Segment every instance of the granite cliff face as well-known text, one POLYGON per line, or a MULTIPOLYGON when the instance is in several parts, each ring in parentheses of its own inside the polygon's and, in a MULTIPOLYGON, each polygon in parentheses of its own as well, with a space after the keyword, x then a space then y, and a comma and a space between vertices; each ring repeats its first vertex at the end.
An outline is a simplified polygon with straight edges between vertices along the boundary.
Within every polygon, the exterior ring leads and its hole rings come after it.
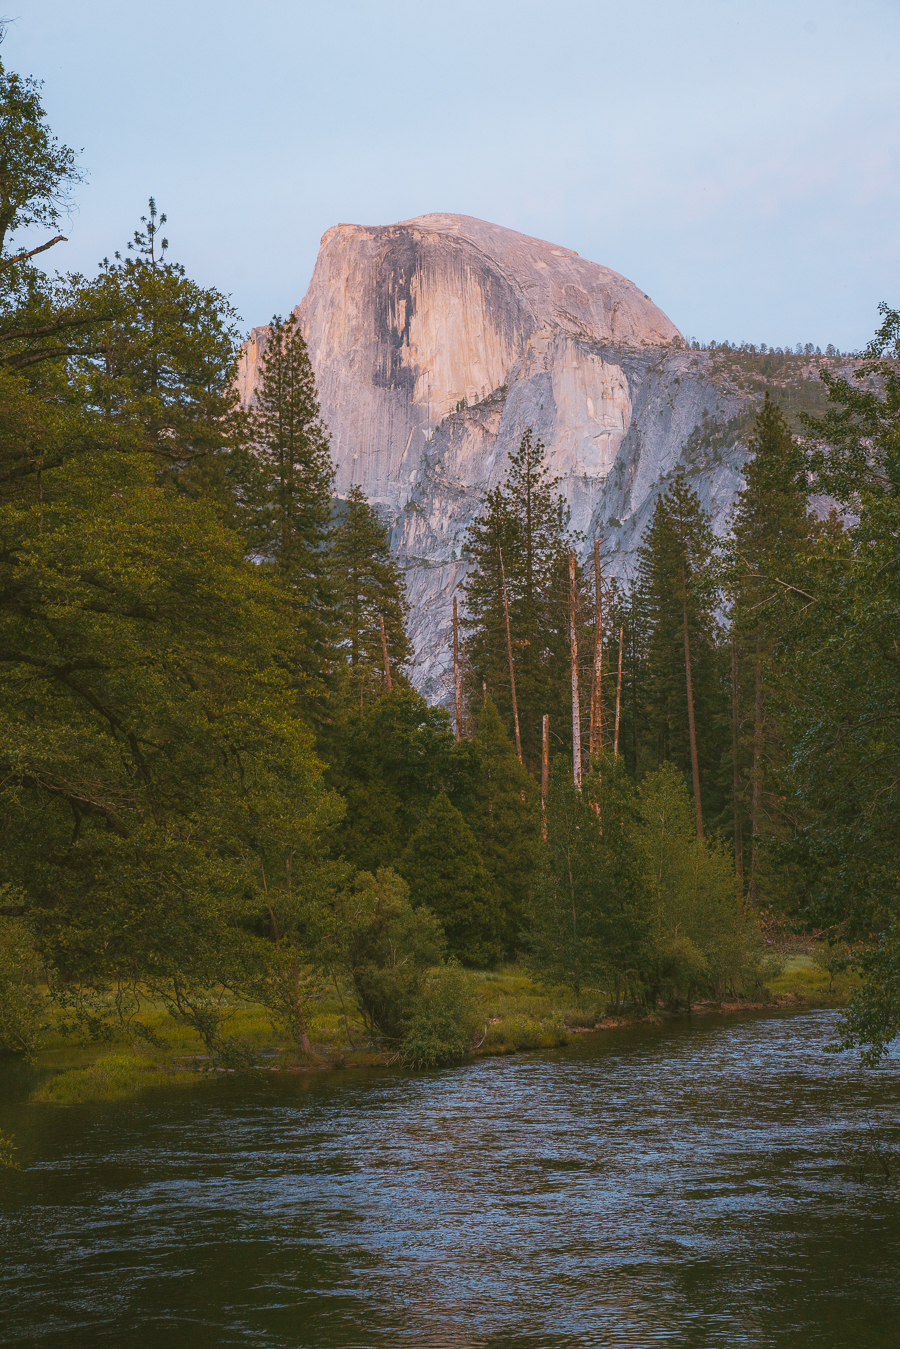
MULTIPOLYGON (((432 701, 446 697, 447 646, 452 596, 466 573, 461 551, 466 529, 485 491, 503 477, 508 454, 529 426, 542 439, 570 506, 573 526, 590 539, 599 534, 609 574, 627 576, 656 495, 681 465, 721 529, 736 488, 746 452, 737 435, 728 436, 749 401, 747 392, 719 371, 711 354, 688 351, 677 329, 644 292, 623 277, 568 250, 470 217, 436 214, 385 227, 335 226, 325 234, 307 295, 296 311, 309 346, 325 420, 330 428, 339 496, 357 482, 393 521, 393 545, 405 570, 412 609, 411 634, 417 657, 414 680, 432 701)), ((259 328, 245 345, 240 377, 243 397, 251 400, 267 329, 259 328)))

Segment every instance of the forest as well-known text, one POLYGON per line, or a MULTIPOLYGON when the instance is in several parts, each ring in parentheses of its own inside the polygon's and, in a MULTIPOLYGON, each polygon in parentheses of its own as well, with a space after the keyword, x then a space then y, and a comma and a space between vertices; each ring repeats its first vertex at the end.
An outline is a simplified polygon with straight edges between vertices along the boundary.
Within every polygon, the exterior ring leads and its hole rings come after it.
POLYGON ((728 997, 758 998, 772 972, 761 925, 765 916, 817 937, 858 982, 843 1017, 842 1045, 875 1064, 900 1029, 898 754, 900 747, 900 313, 883 304, 880 327, 847 373, 822 367, 822 411, 796 413, 765 391, 751 427, 749 459, 727 537, 717 539, 685 474, 665 482, 629 588, 604 575, 603 541, 574 536, 541 442, 528 432, 468 532, 468 575, 454 617, 454 684, 447 706, 429 706, 415 690, 403 579, 390 553, 390 525, 357 487, 340 501, 306 345, 294 315, 273 318, 256 402, 242 408, 234 385, 241 324, 225 293, 198 284, 169 255, 165 218, 152 199, 130 243, 87 276, 42 270, 34 259, 66 242, 58 232, 80 168, 48 126, 37 81, 1 70, 0 98, 0 1052, 32 1055, 49 1029, 88 1041, 156 1043, 152 1007, 195 1035, 213 1063, 240 1068, 258 1060, 234 1018, 251 1006, 307 1057, 317 1007, 339 1005, 346 1030, 413 1068, 460 1059, 488 1032, 473 973, 515 967, 581 1006, 646 1014, 728 997), (41 228, 50 237, 33 249, 16 248, 17 233, 41 228))

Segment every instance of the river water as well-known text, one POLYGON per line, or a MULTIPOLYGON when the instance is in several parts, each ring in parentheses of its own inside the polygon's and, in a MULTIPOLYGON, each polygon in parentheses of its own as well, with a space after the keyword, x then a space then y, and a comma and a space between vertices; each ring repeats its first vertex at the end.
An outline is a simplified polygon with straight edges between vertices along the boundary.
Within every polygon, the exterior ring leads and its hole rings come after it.
POLYGON ((18 1134, 25 1169, 0 1174, 3 1346, 114 1346, 118 1349, 199 1349, 214 1345, 308 1349, 409 1346, 413 1349, 524 1349, 675 1345, 701 1349, 774 1346, 873 1349, 900 1346, 900 1185, 859 1162, 872 1139, 890 1168, 900 1137, 900 1059, 868 1074, 825 1049, 834 1031, 833 1013, 716 1019, 585 1037, 564 1050, 487 1060, 428 1074, 364 1072, 231 1078, 117 1105, 57 1109, 9 1102, 28 1087, 26 1071, 8 1068, 0 1128, 18 1134))

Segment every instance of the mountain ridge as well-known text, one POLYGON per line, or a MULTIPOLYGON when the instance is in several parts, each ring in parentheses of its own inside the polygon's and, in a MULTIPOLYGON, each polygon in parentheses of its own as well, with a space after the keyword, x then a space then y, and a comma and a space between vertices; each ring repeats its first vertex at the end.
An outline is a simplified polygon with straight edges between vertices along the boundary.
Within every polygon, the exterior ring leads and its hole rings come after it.
MULTIPOLYGON (((416 656, 413 681, 433 702, 446 699, 451 600, 465 576, 462 540, 485 492, 503 478, 508 456, 529 427, 545 444, 550 472, 560 479, 574 528, 590 542, 598 536, 607 573, 627 580, 657 494, 682 468, 721 533, 742 480, 748 413, 768 383, 736 357, 690 349, 679 330, 635 283, 569 249, 467 216, 436 213, 386 226, 335 225, 325 232, 309 289, 295 311, 309 348, 325 422, 331 433, 338 496, 357 482, 392 523, 392 545, 406 576, 411 608, 410 634, 416 656)), ((268 329, 262 326, 244 344, 238 384, 245 403, 252 400, 268 329)), ((800 358, 788 378, 804 384, 806 367, 800 358)))

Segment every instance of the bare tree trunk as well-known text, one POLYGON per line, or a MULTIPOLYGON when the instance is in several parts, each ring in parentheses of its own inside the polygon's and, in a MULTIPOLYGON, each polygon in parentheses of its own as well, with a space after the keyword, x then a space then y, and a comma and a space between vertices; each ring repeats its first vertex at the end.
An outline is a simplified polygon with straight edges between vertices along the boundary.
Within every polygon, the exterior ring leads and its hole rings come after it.
POLYGON ((603 646, 602 581, 600 569, 599 540, 595 538, 594 544, 595 618, 593 677, 590 716, 590 728, 589 751, 592 758, 599 754, 602 748, 602 668, 603 646))
POLYGON ((549 715, 544 713, 542 721, 542 760, 541 783, 542 833, 542 837, 546 842, 547 834, 547 821, 546 808, 549 791, 549 715))
POLYGON ((379 613, 379 619, 383 656, 383 660, 386 685, 388 693, 392 693, 392 682, 384 621, 383 616, 379 613))
POLYGON ((304 999, 300 986, 300 973, 299 966, 295 961, 290 968, 290 973, 292 988, 295 1029, 302 1053, 308 1054, 312 1053, 308 1032, 304 999))
POLYGON ((456 741, 460 741, 462 737, 461 722, 461 694, 458 639, 458 619, 457 598, 454 594, 453 601, 453 653, 456 741))
POLYGON ((577 620, 576 563, 574 551, 569 553, 570 605, 570 649, 572 706, 573 778, 576 788, 581 789, 582 780, 580 711, 578 669, 577 620))
POLYGON ((624 628, 620 626, 619 635, 618 666, 616 696, 616 704, 614 734, 614 757, 618 757, 621 706, 622 670, 623 664, 623 644, 624 628))
POLYGON ((686 581, 683 581, 683 615, 687 708, 694 797, 695 801, 697 836, 702 839, 704 835, 695 724, 692 685, 692 676, 687 601, 686 581))
POLYGON ((740 696, 737 645, 735 629, 732 624, 731 643, 732 720, 733 786, 733 809, 735 868, 737 877, 743 882, 743 847, 742 826, 740 810, 740 765, 739 760, 740 738, 740 696))
POLYGON ((521 739, 517 704, 509 612, 505 574, 502 553, 502 549, 498 549, 500 562, 508 657, 511 687, 511 693, 516 749, 518 760, 522 763, 521 739))
POLYGON ((764 716, 763 670, 759 640, 757 640, 754 676, 754 720, 751 795, 751 830, 752 834, 751 849, 749 892, 751 902, 756 905, 758 898, 758 840, 761 822, 760 818, 762 801, 762 771, 764 716))

